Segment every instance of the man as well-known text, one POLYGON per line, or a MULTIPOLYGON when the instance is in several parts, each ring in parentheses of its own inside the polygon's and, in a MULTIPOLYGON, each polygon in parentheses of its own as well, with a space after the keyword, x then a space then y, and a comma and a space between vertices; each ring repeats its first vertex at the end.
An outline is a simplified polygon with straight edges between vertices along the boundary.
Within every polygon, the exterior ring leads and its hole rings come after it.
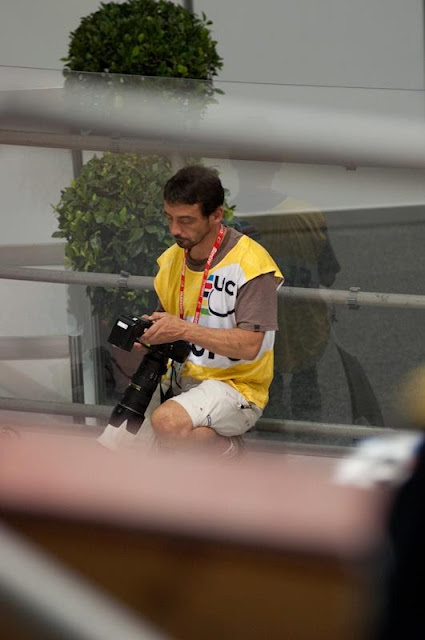
MULTIPOLYGON (((146 317, 154 323, 142 336, 143 343, 153 345, 183 340, 192 344, 191 352, 179 373, 177 381, 173 383, 173 367, 165 385, 172 386, 173 396, 161 404, 159 390, 154 395, 147 411, 145 420, 134 440, 155 440, 160 447, 184 449, 203 448, 227 456, 233 455, 238 449, 239 436, 252 428, 262 413, 268 399, 268 389, 272 379, 274 334, 277 329, 277 290, 283 279, 278 267, 264 248, 247 236, 223 225, 224 190, 216 171, 200 165, 192 165, 179 170, 166 184, 164 190, 164 208, 171 234, 177 242, 158 258, 159 272, 154 280, 161 309, 146 317)), ((130 436, 122 426, 118 429, 109 425, 99 440, 103 444, 115 449, 119 442, 129 443, 130 436)))

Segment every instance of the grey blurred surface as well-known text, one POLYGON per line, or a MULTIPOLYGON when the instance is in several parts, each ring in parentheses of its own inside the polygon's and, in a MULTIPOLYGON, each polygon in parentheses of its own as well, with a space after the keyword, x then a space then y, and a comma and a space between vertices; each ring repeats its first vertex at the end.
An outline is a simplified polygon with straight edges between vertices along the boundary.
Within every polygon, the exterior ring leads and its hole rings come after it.
MULTIPOLYGON (((397 388, 404 375, 413 368, 423 363, 425 356, 425 319, 422 310, 367 307, 352 309, 347 306, 339 306, 329 310, 330 315, 334 315, 329 342, 317 365, 319 384, 322 401, 321 422, 351 424, 352 416, 348 384, 337 348, 337 344, 352 356, 356 357, 369 380, 383 415, 386 427, 400 427, 400 417, 397 408, 397 388)), ((337 211, 325 213, 330 241, 341 268, 331 288, 343 290, 358 286, 362 291, 424 295, 425 289, 422 275, 425 267, 425 255, 423 250, 425 239, 425 207, 410 207, 404 208, 363 211, 337 211)), ((289 405, 288 388, 286 384, 284 392, 284 402, 289 405)), ((251 219, 261 231, 261 218, 251 219)), ((263 244, 268 245, 267 233, 262 238, 263 244)))

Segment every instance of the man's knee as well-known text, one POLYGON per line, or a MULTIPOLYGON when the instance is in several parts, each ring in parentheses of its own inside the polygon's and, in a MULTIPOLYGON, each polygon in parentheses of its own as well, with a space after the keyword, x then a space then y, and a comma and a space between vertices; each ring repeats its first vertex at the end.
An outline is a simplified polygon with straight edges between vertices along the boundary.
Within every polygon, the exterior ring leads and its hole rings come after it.
POLYGON ((180 437, 185 437, 193 430, 193 425, 190 416, 182 406, 172 400, 168 400, 156 408, 151 415, 151 421, 152 427, 155 433, 159 438, 180 437))

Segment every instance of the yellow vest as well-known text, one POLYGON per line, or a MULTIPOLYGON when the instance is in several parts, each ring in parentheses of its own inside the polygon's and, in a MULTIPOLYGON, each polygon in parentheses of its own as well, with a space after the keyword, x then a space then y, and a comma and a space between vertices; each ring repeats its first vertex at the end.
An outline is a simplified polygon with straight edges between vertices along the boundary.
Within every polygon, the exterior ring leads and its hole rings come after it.
MULTIPOLYGON (((271 272, 275 275, 277 289, 283 279, 278 267, 264 248, 244 234, 234 247, 216 264, 210 270, 205 288, 199 324, 210 328, 229 329, 236 327, 235 316, 236 295, 239 289, 247 282, 260 275, 271 272)), ((254 360, 237 360, 213 353, 201 347, 194 345, 183 367, 182 374, 199 380, 213 379, 225 382, 237 389, 246 399, 263 409, 268 401, 268 391, 273 375, 273 359, 274 331, 266 331, 259 352, 254 360)), ((179 299, 180 281, 184 255, 184 250, 174 244, 159 257, 158 262, 160 268, 155 280, 155 290, 165 311, 174 315, 179 315, 179 299)), ((203 273, 193 271, 187 266, 185 277, 184 302, 184 319, 191 322, 194 316, 200 291, 203 273)))

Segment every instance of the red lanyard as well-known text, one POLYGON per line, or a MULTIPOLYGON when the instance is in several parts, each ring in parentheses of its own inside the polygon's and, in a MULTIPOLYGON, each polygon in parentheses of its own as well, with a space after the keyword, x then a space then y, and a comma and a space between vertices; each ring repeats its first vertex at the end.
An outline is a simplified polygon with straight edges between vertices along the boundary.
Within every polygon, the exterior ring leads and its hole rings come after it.
MULTIPOLYGON (((212 262, 221 244, 224 234, 224 227, 222 224, 206 263, 201 284, 199 296, 193 321, 196 325, 199 321, 204 292, 207 279, 212 262)), ((184 309, 183 305, 184 297, 185 275, 188 255, 189 255, 189 250, 185 250, 181 276, 179 300, 180 319, 184 319, 184 309)))

